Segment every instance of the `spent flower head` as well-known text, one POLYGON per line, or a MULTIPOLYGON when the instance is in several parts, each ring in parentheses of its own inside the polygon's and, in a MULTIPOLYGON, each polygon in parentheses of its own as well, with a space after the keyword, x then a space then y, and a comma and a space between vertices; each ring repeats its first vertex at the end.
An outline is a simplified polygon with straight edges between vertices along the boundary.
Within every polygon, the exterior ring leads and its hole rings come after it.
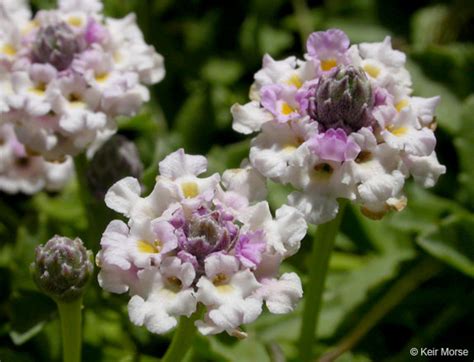
POLYGON ((351 45, 345 33, 338 29, 316 32, 309 36, 304 60, 291 57, 276 61, 269 55, 264 56, 262 69, 257 72, 250 94, 251 101, 245 105, 235 104, 232 108, 234 130, 246 134, 259 132, 251 142, 250 163, 265 176, 277 182, 290 184, 298 190, 289 195, 289 203, 302 211, 310 222, 320 224, 333 219, 338 211, 338 198, 348 199, 360 205, 363 213, 367 216, 376 219, 380 218, 390 210, 402 210, 406 204, 403 188, 406 179, 411 176, 424 187, 432 187, 447 168, 439 164, 434 150, 436 141, 433 131, 436 127, 434 113, 439 97, 425 98, 412 96, 410 75, 405 68, 405 54, 392 48, 389 36, 381 43, 364 43, 351 45))
POLYGON ((79 238, 73 239, 56 235, 43 246, 37 246, 35 260, 31 267, 33 277, 37 285, 43 292, 59 302, 70 302, 80 298, 83 294, 85 288, 93 273, 92 252, 86 249, 79 238))
POLYGON ((143 171, 143 166, 137 148, 134 143, 122 135, 116 134, 111 137, 94 155, 87 170, 87 178, 89 186, 96 198, 102 200, 110 186, 119 180, 127 176, 132 176, 136 178, 140 178, 143 171))
POLYGON ((165 158, 159 165, 160 174, 150 195, 142 198, 139 181, 129 176, 119 181, 110 188, 105 198, 107 206, 128 218, 128 223, 118 220, 112 221, 105 230, 101 242, 101 249, 95 260, 100 268, 99 283, 104 289, 116 293, 130 292, 131 297, 128 306, 130 319, 134 324, 146 326, 153 333, 165 333, 176 326, 178 316, 191 316, 199 302, 205 306, 205 316, 195 323, 202 334, 216 334, 224 331, 239 338, 245 335, 239 327, 254 320, 261 314, 263 302, 272 313, 289 313, 302 295, 301 283, 296 273, 277 274, 281 261, 296 252, 306 232, 306 224, 302 214, 295 209, 285 205, 278 209, 274 218, 266 201, 260 201, 266 194, 263 178, 252 168, 228 170, 221 176, 216 174, 203 178, 197 176, 206 171, 207 161, 204 157, 187 155, 179 149, 165 158))

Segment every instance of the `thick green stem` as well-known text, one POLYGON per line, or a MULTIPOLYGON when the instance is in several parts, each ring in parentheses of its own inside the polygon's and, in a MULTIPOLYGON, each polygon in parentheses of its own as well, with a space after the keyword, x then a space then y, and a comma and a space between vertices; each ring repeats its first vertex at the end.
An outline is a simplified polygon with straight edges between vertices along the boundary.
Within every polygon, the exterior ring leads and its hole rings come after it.
POLYGON ((63 362, 81 362, 81 341, 82 319, 81 309, 82 303, 82 298, 78 298, 77 300, 70 302, 56 302, 59 310, 61 324, 63 351, 63 362))
POLYGON ((164 362, 177 362, 182 361, 188 351, 192 345, 196 332, 196 328, 194 322, 199 318, 200 314, 199 312, 195 312, 190 318, 185 317, 181 317, 177 328, 174 333, 173 338, 169 347, 161 361, 164 362))
POLYGON ((309 279, 304 292, 304 308, 302 318, 302 325, 300 333, 300 360, 304 362, 312 360, 312 354, 313 346, 316 342, 316 334, 322 299, 329 262, 330 257, 340 225, 346 203, 346 201, 341 201, 339 207, 339 212, 335 219, 327 223, 318 226, 316 232, 315 239, 312 248, 312 253, 310 257, 309 279))

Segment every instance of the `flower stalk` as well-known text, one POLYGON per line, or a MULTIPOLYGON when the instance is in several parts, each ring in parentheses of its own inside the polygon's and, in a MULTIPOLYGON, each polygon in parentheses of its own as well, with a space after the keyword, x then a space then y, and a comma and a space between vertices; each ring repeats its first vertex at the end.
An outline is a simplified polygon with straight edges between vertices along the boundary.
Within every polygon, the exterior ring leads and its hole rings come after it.
POLYGON ((199 308, 190 318, 184 316, 180 318, 178 326, 174 333, 172 341, 165 354, 161 361, 164 362, 177 362, 182 361, 191 347, 196 334, 196 328, 194 324, 197 319, 201 316, 199 308))
POLYGON ((63 350, 63 362, 81 362, 82 331, 82 315, 81 311, 82 305, 82 297, 70 302, 56 301, 60 315, 63 350))
POLYGON ((330 257, 341 222, 346 204, 346 201, 339 201, 339 211, 337 217, 329 222, 319 225, 316 231, 312 252, 310 258, 309 280, 305 290, 305 300, 302 318, 302 324, 299 341, 300 343, 300 360, 305 362, 312 360, 312 349, 316 342, 316 334, 322 301, 322 297, 329 264, 330 257))
POLYGON ((33 278, 39 289, 54 300, 57 304, 61 321, 63 349, 63 362, 79 362, 81 358, 81 325, 82 321, 81 310, 83 295, 93 273, 92 255, 91 251, 86 249, 80 239, 70 239, 66 237, 56 235, 44 245, 40 245, 36 249, 35 261, 30 266, 33 278))

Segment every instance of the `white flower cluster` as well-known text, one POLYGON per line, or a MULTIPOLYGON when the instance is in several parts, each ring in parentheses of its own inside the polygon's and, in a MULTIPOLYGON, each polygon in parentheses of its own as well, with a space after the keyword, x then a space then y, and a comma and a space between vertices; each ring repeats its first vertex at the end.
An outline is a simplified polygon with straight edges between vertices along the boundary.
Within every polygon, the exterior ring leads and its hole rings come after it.
POLYGON ((225 332, 237 337, 244 337, 245 333, 238 327, 255 320, 261 313, 263 302, 272 313, 289 313, 302 296, 301 281, 295 273, 286 273, 278 278, 278 271, 281 261, 298 250, 307 228, 304 218, 296 209, 285 205, 276 210, 276 218, 272 217, 268 203, 260 200, 266 196, 264 181, 258 173, 250 168, 228 170, 221 177, 217 174, 204 178, 196 177, 206 171, 207 161, 204 157, 188 155, 181 149, 167 156, 159 165, 160 174, 150 195, 141 198, 141 186, 136 178, 126 177, 112 186, 105 197, 106 205, 129 219, 128 224, 118 220, 112 221, 103 234, 100 251, 97 256, 97 263, 100 268, 99 283, 106 290, 116 293, 129 292, 132 297, 127 307, 131 321, 155 333, 165 333, 176 326, 178 316, 189 316, 196 311, 198 302, 205 307, 205 315, 195 324, 203 335, 225 332))
POLYGON ((411 78, 405 67, 405 54, 392 48, 389 36, 381 43, 363 43, 351 46, 348 37, 341 30, 333 29, 324 32, 310 34, 304 61, 292 56, 279 62, 265 54, 263 61, 263 68, 256 73, 250 94, 251 102, 244 105, 235 104, 231 110, 234 118, 233 129, 244 134, 260 132, 251 142, 250 163, 265 176, 277 182, 293 185, 298 190, 289 196, 289 203, 302 211, 310 222, 320 224, 333 219, 338 211, 338 197, 358 203, 366 216, 378 219, 391 209, 400 210, 406 206, 406 198, 403 194, 405 179, 412 175, 416 181, 425 187, 433 186, 441 174, 445 173, 445 167, 439 164, 434 150, 436 141, 433 131, 435 127, 434 110, 440 97, 424 98, 411 96, 411 78))
POLYGON ((143 103, 149 100, 149 90, 144 86, 159 82, 165 74, 162 56, 157 53, 153 47, 146 44, 133 14, 121 19, 113 19, 101 15, 102 3, 97 0, 59 0, 57 9, 39 11, 31 20, 29 10, 23 1, 0 1, 0 118, 15 123, 15 130, 20 140, 31 154, 41 154, 49 160, 63 160, 65 155, 75 155, 94 143, 105 139, 115 132, 115 117, 122 115, 129 116, 135 114, 143 103))
POLYGON ((8 124, 4 124, 0 126, 0 191, 12 194, 20 192, 27 194, 32 194, 44 188, 49 191, 57 191, 64 187, 73 174, 73 164, 71 159, 67 158, 65 162, 59 163, 46 162, 42 157, 36 156, 29 156, 26 151, 24 146, 17 140, 12 125, 8 124))

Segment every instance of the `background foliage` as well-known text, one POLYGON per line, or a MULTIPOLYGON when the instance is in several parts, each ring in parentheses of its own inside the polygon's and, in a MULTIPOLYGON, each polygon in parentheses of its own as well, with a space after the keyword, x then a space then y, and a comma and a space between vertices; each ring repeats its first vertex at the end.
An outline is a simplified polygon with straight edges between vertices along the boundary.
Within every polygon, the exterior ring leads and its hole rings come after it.
MULTIPOLYGON (((380 222, 366 220, 356 208, 349 209, 343 220, 343 232, 338 237, 325 293, 319 333, 322 338, 315 350, 322 351, 341 345, 351 348, 338 361, 408 361, 410 347, 449 347, 470 349, 470 361, 474 354, 473 329, 474 321, 474 162, 474 2, 468 0, 448 1, 346 0, 310 1, 259 0, 239 1, 105 0, 106 14, 119 17, 135 11, 146 38, 165 57, 167 74, 165 80, 152 89, 153 99, 137 117, 120 120, 120 132, 136 142, 146 169, 143 181, 148 187, 153 183, 157 162, 175 148, 184 147, 188 153, 208 154, 211 172, 237 166, 248 153, 249 140, 231 131, 230 106, 235 102, 246 102, 249 87, 266 51, 276 58, 303 53, 303 41, 309 32, 336 26, 346 31, 353 42, 381 41, 386 34, 391 35, 395 47, 407 52, 416 95, 428 97, 440 94, 443 98, 438 110, 437 150, 440 160, 449 169, 434 189, 427 191, 409 182, 407 190, 409 204, 404 212, 390 215, 380 222)), ((62 194, 38 194, 33 197, 0 195, 0 361, 51 361, 60 359, 59 323, 54 303, 37 291, 30 278, 28 267, 33 258, 35 246, 46 241, 55 233, 83 237, 91 249, 97 250, 100 237, 86 230, 87 216, 81 206, 76 184, 72 182, 62 194)), ((126 310, 127 296, 111 295, 100 290, 94 280, 85 297, 84 361, 157 361, 166 348, 170 336, 155 336, 129 322, 126 310)), ((299 308, 295 313, 283 316, 265 315, 247 328, 249 339, 238 342, 227 336, 197 339, 190 361, 269 361, 296 360, 296 343, 300 323, 299 308)), ((305 262, 315 229, 311 229, 302 250, 285 264, 285 269, 297 271, 304 278, 306 270, 305 262)), ((286 189, 271 183, 270 201, 274 207, 285 201, 286 189)), ((35 8, 52 6, 50 0, 35 0, 35 8)))

